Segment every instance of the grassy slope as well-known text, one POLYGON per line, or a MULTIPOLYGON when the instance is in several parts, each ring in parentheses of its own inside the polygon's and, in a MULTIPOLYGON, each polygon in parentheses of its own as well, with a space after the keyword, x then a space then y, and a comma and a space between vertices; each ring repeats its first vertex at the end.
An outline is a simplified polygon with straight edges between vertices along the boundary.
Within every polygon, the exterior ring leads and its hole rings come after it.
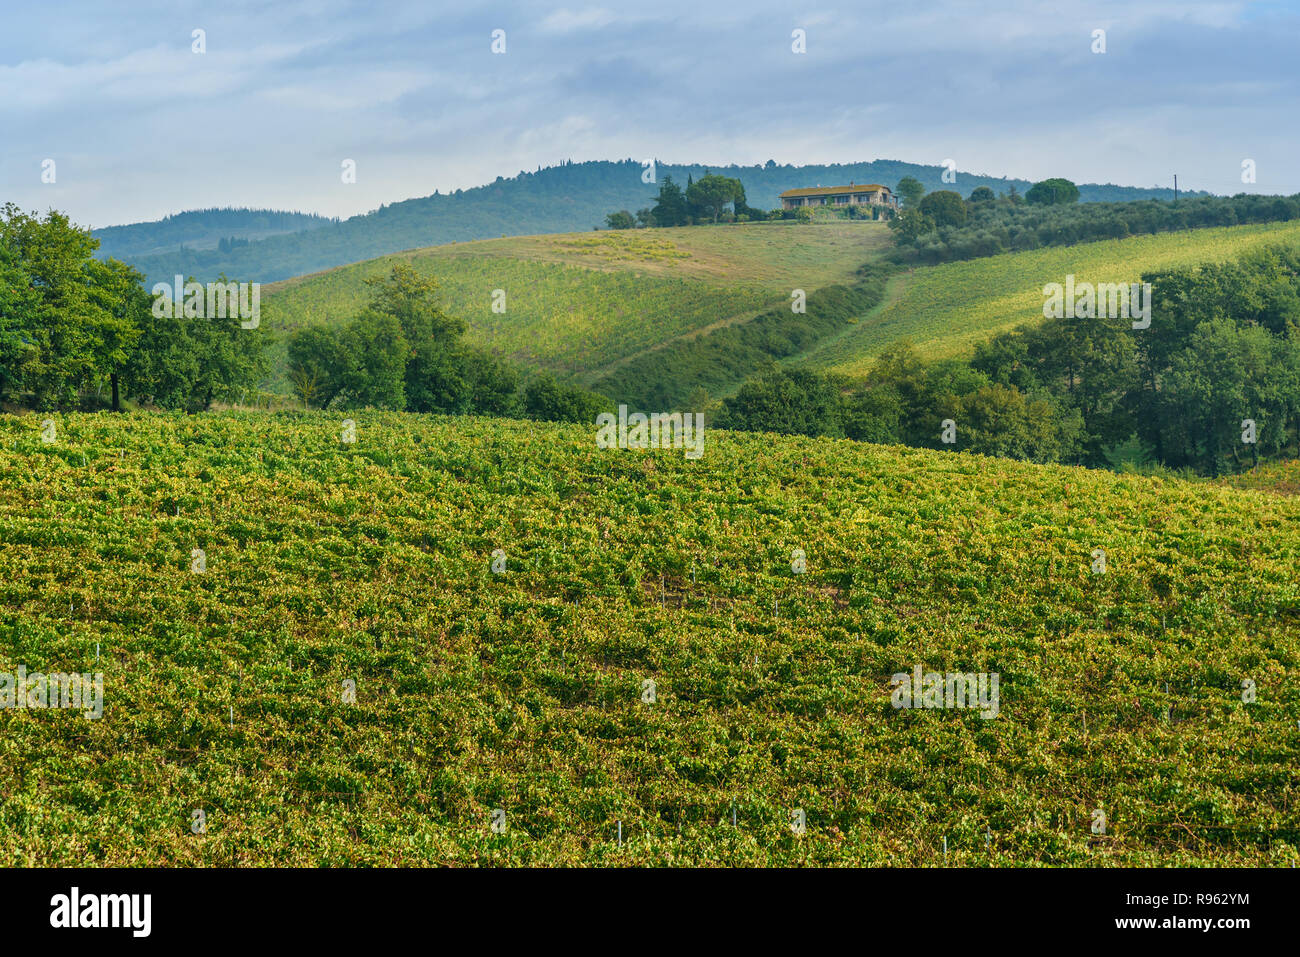
POLYGON ((1203 262, 1228 260, 1259 244, 1300 241, 1300 222, 1183 231, 1064 247, 1054 247, 932 267, 920 267, 896 279, 890 295, 894 297, 841 335, 827 340, 800 360, 801 364, 827 368, 856 378, 866 374, 878 353, 904 336, 912 339, 922 354, 935 359, 960 354, 995 333, 1042 317, 1044 284, 1063 281, 1069 272, 1080 282, 1135 282, 1143 272, 1203 262))
POLYGON ((890 233, 882 223, 847 223, 804 227, 779 225, 561 234, 472 242, 411 251, 268 286, 262 311, 269 329, 292 329, 309 321, 338 322, 354 316, 367 298, 363 278, 386 274, 394 262, 407 261, 440 281, 447 310, 468 320, 472 341, 521 363, 567 374, 588 382, 612 366, 669 339, 728 321, 742 321, 789 297, 792 288, 812 289, 850 279, 856 269, 887 245, 890 233), (506 290, 506 314, 491 311, 493 289, 506 290))
POLYGON ((1207 485, 842 442, 709 432, 702 460, 672 452, 597 451, 590 428, 361 413, 356 445, 339 444, 339 416, 192 416, 61 417, 58 444, 42 445, 36 419, 0 416, 0 670, 93 670, 98 641, 108 706, 100 722, 65 712, 0 711, 0 864, 812 863, 941 864, 944 834, 953 864, 1282 864, 1297 861, 1300 719, 1300 499, 1207 485), (930 669, 999 672, 1002 714, 988 722, 967 711, 898 711, 889 706, 889 676, 919 663, 930 669), (1110 819, 1106 837, 1090 835, 1089 812, 1102 806, 1110 819), (191 548, 207 549, 208 573, 189 574, 191 548), (510 832, 491 835, 488 815, 507 809, 510 832), (1088 573, 1094 548, 1109 552, 1108 574, 1088 573), (788 828, 792 807, 807 810, 806 837, 788 828), (807 551, 807 576, 791 574, 791 549, 807 551), (190 834, 191 811, 207 810, 207 835, 190 834), (494 548, 507 551, 506 574, 488 572, 494 548), (640 703, 643 680, 657 681, 658 704, 640 703), (1242 704, 1241 679, 1257 682, 1258 702, 1242 704), (340 703, 344 680, 356 680, 357 705, 340 703))

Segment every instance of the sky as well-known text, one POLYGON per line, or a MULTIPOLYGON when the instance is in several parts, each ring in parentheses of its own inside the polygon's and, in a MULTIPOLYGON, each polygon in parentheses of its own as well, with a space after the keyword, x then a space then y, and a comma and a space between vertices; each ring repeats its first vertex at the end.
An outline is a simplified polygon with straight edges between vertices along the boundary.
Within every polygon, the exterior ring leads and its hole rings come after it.
POLYGON ((1300 193, 1300 1, 1127 0, 1107 3, 935 0, 840 4, 725 0, 476 4, 431 2, 113 3, 102 0, 22 5, 6 0, 0 37, 0 201, 35 210, 61 209, 82 226, 101 227, 214 206, 268 207, 347 217, 392 202, 481 184, 563 161, 654 157, 674 163, 823 163, 894 159, 998 176, 1169 186, 1218 192, 1300 193), (1254 160, 1256 183, 1242 184, 1244 161, 1254 160), (343 161, 355 161, 355 182, 343 183, 343 161), (504 53, 491 50, 497 30, 504 31, 504 53), (1097 30, 1104 31, 1105 53, 1094 52, 1097 30), (805 52, 795 53, 795 30, 803 31, 805 52), (202 30, 205 52, 195 52, 195 30, 202 30))

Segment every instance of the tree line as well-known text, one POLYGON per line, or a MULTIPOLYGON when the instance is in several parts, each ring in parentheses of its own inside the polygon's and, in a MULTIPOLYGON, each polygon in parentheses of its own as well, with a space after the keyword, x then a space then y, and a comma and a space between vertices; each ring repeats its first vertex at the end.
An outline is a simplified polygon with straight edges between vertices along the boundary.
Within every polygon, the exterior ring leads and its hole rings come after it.
MULTIPOLYGON (((256 322, 245 322, 237 312, 157 307, 140 272, 116 259, 96 259, 97 239, 59 212, 25 214, 10 203, 0 209, 0 403, 39 410, 120 410, 128 403, 197 412, 256 393, 267 375, 270 334, 256 322)), ((366 307, 342 328, 310 326, 297 331, 288 342, 290 376, 296 393, 308 404, 321 408, 373 407, 428 412, 498 415, 589 422, 610 405, 607 399, 544 374, 529 375, 461 341, 466 324, 438 307, 436 284, 402 263, 388 276, 369 279, 372 295, 366 307)))
POLYGON ((42 410, 120 408, 124 399, 131 398, 162 407, 201 411, 217 400, 255 388, 265 372, 262 330, 243 328, 236 313, 218 319, 189 317, 182 308, 158 316, 139 272, 116 259, 97 260, 98 241, 59 212, 25 214, 11 203, 0 209, 0 402, 42 410))
POLYGON ((896 192, 903 201, 902 211, 889 224, 895 232, 895 262, 929 264, 993 256, 1001 253, 1189 229, 1287 221, 1300 218, 1300 193, 1290 197, 1241 194, 1231 197, 1204 196, 1171 201, 1155 200, 1077 205, 1079 189, 1067 179, 1054 178, 1035 184, 1022 198, 1012 185, 1001 197, 987 187, 978 187, 965 199, 950 189, 927 193, 919 182, 909 177, 900 180, 896 192))
POLYGON ((1129 319, 1059 318, 1022 326, 976 347, 971 358, 925 362, 910 343, 900 342, 879 357, 861 388, 812 370, 773 370, 747 383, 721 406, 717 424, 729 428, 846 437, 865 441, 967 451, 1034 461, 1113 467, 1127 463, 1155 465, 1217 475, 1241 469, 1264 458, 1300 456, 1300 248, 1275 247, 1252 251, 1233 262, 1149 273, 1154 306, 1150 328, 1134 329, 1129 319))
POLYGON ((641 208, 634 214, 625 209, 611 213, 606 218, 606 226, 611 229, 628 229, 638 227, 671 227, 724 222, 758 222, 769 218, 770 214, 747 204, 744 186, 739 179, 707 172, 697 181, 689 173, 684 190, 669 174, 664 177, 653 206, 641 208))
POLYGON ((351 320, 341 327, 314 325, 299 329, 288 341, 289 377, 295 393, 308 405, 319 408, 364 407, 432 413, 516 416, 563 421, 590 422, 611 404, 603 396, 559 382, 545 372, 528 377, 519 368, 463 341, 466 323, 441 309, 437 281, 418 274, 409 264, 398 263, 388 276, 366 279, 371 295, 368 304, 351 320))

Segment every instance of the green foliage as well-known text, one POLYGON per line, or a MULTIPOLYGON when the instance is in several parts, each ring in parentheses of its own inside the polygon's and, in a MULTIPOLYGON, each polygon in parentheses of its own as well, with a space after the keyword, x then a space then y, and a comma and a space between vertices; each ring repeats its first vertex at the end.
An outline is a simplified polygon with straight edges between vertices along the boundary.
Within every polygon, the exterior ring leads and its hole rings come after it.
POLYGON ((686 200, 693 213, 717 223, 728 206, 739 207, 745 205, 745 192, 740 180, 715 174, 708 174, 690 184, 686 192, 686 200))
POLYGON ((634 228, 637 224, 636 219, 633 214, 626 210, 619 211, 606 215, 606 224, 607 228, 617 230, 634 228))
POLYGON ((117 370, 139 334, 137 325, 144 300, 132 290, 138 288, 138 275, 119 262, 100 263, 92 258, 97 244, 87 231, 74 226, 64 214, 52 210, 43 218, 22 213, 10 203, 0 210, 0 262, 10 286, 0 301, 0 332, 4 337, 6 398, 25 401, 37 409, 76 408, 84 391, 117 370))
POLYGON ((899 180, 894 190, 895 195, 899 197, 905 209, 915 208, 920 202, 925 193, 925 187, 915 177, 906 176, 899 180))
POLYGON ((661 227, 674 227, 686 225, 689 214, 689 209, 685 193, 673 180, 671 175, 666 175, 661 183, 656 202, 651 211, 654 225, 661 227))
POLYGON ((142 288, 140 272, 114 259, 94 259, 97 241, 56 210, 41 218, 7 205, 0 210, 0 398, 40 410, 102 407, 102 385, 111 384, 111 406, 118 410, 123 387, 129 396, 165 407, 201 411, 215 401, 255 386, 265 371, 262 333, 256 328, 242 328, 239 317, 186 317, 179 308, 175 317, 155 316, 150 295, 142 288))
POLYGON ((1019 205, 1011 200, 970 204, 968 219, 960 225, 948 225, 935 221, 927 227, 921 222, 899 235, 899 261, 934 264, 1054 246, 1065 246, 1140 235, 1203 228, 1300 220, 1300 196, 1280 197, 1241 194, 1233 197, 1194 197, 1174 202, 1151 200, 1120 203, 1075 203, 1047 202, 1039 192, 1039 202, 1019 205))
POLYGON ((527 417, 540 420, 592 424, 600 413, 611 410, 611 403, 604 397, 579 388, 559 383, 547 373, 541 373, 533 378, 526 386, 523 399, 523 411, 527 417))
POLYGON ((258 385, 266 373, 265 332, 261 327, 244 328, 236 310, 223 317, 187 317, 182 308, 174 308, 172 317, 156 314, 160 310, 148 309, 142 314, 139 340, 123 367, 122 374, 129 395, 165 409, 182 409, 188 412, 205 411, 217 400, 233 401, 258 385))
POLYGON ((967 220, 967 208, 959 193, 947 190, 927 194, 921 199, 918 208, 925 215, 938 227, 959 227, 967 220))
POLYGON ((1061 178, 1050 178, 1035 184, 1025 195, 1026 201, 1032 205, 1066 205, 1076 203, 1080 195, 1077 186, 1071 181, 1061 178))
POLYGON ((723 428, 816 436, 838 436, 843 434, 840 418, 840 397, 834 383, 826 377, 810 371, 797 369, 788 371, 775 370, 742 386, 737 395, 723 402, 723 413, 717 424, 723 428))
POLYGON ((897 233, 900 243, 914 243, 923 235, 927 235, 933 232, 935 228, 935 221, 919 207, 909 205, 901 210, 899 215, 891 218, 888 223, 889 228, 897 233))
POLYGON ((339 354, 342 359, 341 379, 338 384, 339 391, 346 395, 349 405, 400 410, 406 406, 407 371, 412 349, 405 337, 401 322, 392 314, 376 310, 365 313, 342 330, 339 336, 339 354))

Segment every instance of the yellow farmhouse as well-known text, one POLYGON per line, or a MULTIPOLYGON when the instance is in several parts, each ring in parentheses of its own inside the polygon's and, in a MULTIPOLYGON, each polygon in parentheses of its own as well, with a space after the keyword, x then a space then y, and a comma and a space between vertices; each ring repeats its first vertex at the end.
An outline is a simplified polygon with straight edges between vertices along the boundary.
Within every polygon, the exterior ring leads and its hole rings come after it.
POLYGON ((878 184, 855 185, 851 184, 845 186, 800 188, 787 190, 780 194, 783 209, 790 209, 805 206, 825 206, 873 205, 897 208, 897 202, 889 188, 878 184))

